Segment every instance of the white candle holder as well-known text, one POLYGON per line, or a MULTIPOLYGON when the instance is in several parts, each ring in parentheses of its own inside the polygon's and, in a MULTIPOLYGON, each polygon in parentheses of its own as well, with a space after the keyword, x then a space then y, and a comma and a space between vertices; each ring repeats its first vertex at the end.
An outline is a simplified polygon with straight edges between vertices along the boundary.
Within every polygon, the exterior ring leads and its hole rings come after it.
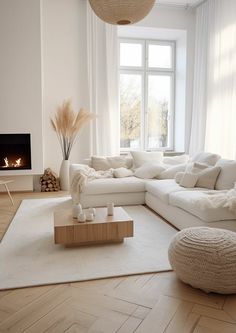
POLYGON ((81 223, 86 221, 86 214, 82 212, 80 213, 79 214, 77 218, 79 223, 80 221, 81 223))
POLYGON ((88 210, 88 212, 94 215, 95 217, 96 213, 96 209, 92 207, 91 206, 88 210))
POLYGON ((94 220, 94 214, 89 212, 89 210, 86 214, 86 221, 89 221, 90 222, 94 220))
POLYGON ((114 204, 112 201, 111 203, 107 203, 107 215, 109 216, 113 216, 114 214, 114 204))
POLYGON ((76 219, 77 219, 78 216, 81 212, 82 214, 82 208, 81 204, 76 204, 74 205, 73 206, 72 210, 73 218, 76 219))

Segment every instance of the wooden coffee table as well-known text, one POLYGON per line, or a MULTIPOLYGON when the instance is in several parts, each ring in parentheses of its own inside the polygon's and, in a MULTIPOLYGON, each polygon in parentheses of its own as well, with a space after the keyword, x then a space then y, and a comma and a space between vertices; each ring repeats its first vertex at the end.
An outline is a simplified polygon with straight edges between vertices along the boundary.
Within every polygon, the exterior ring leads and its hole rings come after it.
POLYGON ((80 223, 72 217, 72 209, 66 210, 59 210, 54 212, 54 238, 55 244, 63 244, 67 246, 75 246, 110 243, 120 242, 124 241, 124 237, 133 237, 133 220, 122 207, 114 207, 114 216, 107 216, 107 208, 96 208, 96 213, 94 221, 80 223))

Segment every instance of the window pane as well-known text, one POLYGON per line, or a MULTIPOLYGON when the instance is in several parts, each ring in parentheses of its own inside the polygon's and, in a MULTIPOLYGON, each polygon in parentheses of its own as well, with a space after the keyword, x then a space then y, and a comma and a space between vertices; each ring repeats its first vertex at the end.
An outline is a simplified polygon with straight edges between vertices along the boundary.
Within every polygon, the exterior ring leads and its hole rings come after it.
POLYGON ((141 111, 141 96, 142 76, 138 74, 120 74, 120 111, 121 121, 120 125, 121 131, 121 143, 120 141, 121 148, 140 148, 140 133, 141 111))
POLYGON ((152 44, 148 46, 148 67, 157 68, 172 68, 172 47, 168 45, 158 45, 152 44))
POLYGON ((141 67, 142 65, 142 44, 130 43, 120 43, 120 66, 124 66, 141 67))
POLYGON ((148 148, 152 149, 164 147, 168 147, 170 145, 168 141, 169 131, 168 117, 170 105, 171 83, 171 76, 149 75, 148 78, 148 148))

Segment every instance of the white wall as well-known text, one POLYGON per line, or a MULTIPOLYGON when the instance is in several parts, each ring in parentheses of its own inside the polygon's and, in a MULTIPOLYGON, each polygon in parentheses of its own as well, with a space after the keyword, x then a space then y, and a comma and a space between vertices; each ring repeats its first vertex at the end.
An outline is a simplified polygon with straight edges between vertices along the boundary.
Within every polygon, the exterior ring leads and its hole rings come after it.
POLYGON ((11 0, 0 0, 0 43, 1 47, 0 66, 0 133, 31 133, 32 166, 32 170, 4 171, 0 171, 0 176, 19 174, 34 174, 43 172, 43 155, 42 132, 42 104, 41 81, 41 51, 40 0, 23 0, 19 1, 11 0))
MULTIPOLYGON (((87 102, 87 91, 86 56, 86 13, 85 6, 86 4, 84 0, 42 0, 42 34, 43 56, 43 97, 44 159, 44 167, 50 167, 58 173, 62 157, 59 144, 55 133, 52 129, 50 123, 50 118, 56 110, 57 106, 61 104, 65 99, 71 98, 75 111, 79 110, 82 107, 86 107, 87 102)), ((73 149, 70 160, 77 163, 88 156, 89 148, 87 144, 87 137, 90 128, 86 127, 82 131, 79 137, 79 141, 73 149)))
MULTIPOLYGON (((195 11, 192 9, 186 9, 183 7, 177 7, 171 6, 165 7, 157 4, 149 14, 149 15, 137 24, 137 26, 150 27, 169 29, 174 29, 182 30, 186 31, 187 37, 187 52, 186 75, 186 86, 185 113, 185 119, 182 118, 183 121, 185 121, 185 132, 184 145, 185 151, 188 151, 188 146, 189 142, 191 118, 192 109, 193 87, 194 63, 194 56, 195 34, 195 11)), ((176 130, 176 137, 181 135, 182 128, 180 125, 176 130)), ((176 149, 179 150, 183 146, 179 143, 176 149)), ((177 120, 181 125, 181 117, 177 120)), ((181 50, 179 47, 179 53, 181 50)))
MULTIPOLYGON (((33 174, 41 174, 44 168, 49 167, 58 172, 62 157, 56 135, 51 128, 50 119, 57 107, 65 98, 72 98, 73 105, 76 111, 81 107, 86 107, 88 99, 87 93, 86 52, 86 0, 0 0, 0 40, 1 44, 0 77, 0 132, 32 132, 32 144, 33 174), (41 80, 43 85, 41 90, 41 80)), ((192 85, 194 50, 194 39, 195 17, 193 12, 182 9, 166 8, 157 5, 150 14, 137 25, 171 29, 187 30, 187 52, 188 60, 187 64, 186 127, 187 135, 190 121, 192 98, 192 85)), ((86 127, 80 135, 78 144, 74 147, 71 157, 71 162, 78 162, 89 156, 89 127, 86 127)))

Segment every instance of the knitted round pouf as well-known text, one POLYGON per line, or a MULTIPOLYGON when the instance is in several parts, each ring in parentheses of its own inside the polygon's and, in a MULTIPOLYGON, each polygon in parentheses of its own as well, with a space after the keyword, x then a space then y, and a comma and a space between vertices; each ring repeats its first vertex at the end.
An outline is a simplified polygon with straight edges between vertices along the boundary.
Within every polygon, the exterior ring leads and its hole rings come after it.
POLYGON ((215 292, 225 294, 236 293, 236 233, 228 230, 202 227, 184 229, 175 235, 169 247, 169 260, 173 269, 181 280, 193 287, 201 289, 207 292, 215 292))

